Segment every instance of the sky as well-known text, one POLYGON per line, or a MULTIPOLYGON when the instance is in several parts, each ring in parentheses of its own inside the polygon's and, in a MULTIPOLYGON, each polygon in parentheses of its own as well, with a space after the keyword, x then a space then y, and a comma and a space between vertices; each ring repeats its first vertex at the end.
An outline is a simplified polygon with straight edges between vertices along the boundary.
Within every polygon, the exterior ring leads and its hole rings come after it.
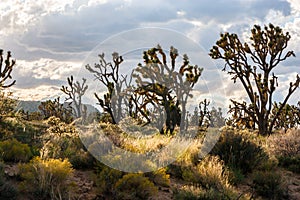
MULTIPOLYGON (((98 61, 91 60, 100 53, 104 52, 109 60, 111 53, 106 51, 116 51, 126 54, 128 61, 122 70, 126 72, 130 71, 128 67, 142 61, 142 53, 136 50, 155 46, 159 43, 164 43, 163 49, 168 50, 170 44, 175 46, 181 54, 191 52, 191 62, 204 68, 201 80, 195 88, 193 101, 198 102, 206 98, 210 98, 214 106, 228 107, 229 99, 247 100, 246 95, 239 84, 234 84, 228 75, 221 71, 224 66, 222 62, 212 61, 208 56, 209 51, 219 38, 221 32, 235 32, 246 42, 250 31, 254 24, 263 25, 271 23, 282 27, 285 31, 289 31, 292 37, 288 49, 294 50, 297 57, 289 59, 280 65, 276 71, 279 78, 279 85, 274 98, 278 101, 282 101, 291 80, 295 80, 296 74, 300 74, 300 0, 294 0, 156 0, 147 1, 135 0, 1 0, 0 7, 0 48, 6 51, 10 50, 16 60, 16 65, 12 74, 17 83, 10 89, 17 98, 25 100, 43 100, 63 95, 60 91, 61 86, 67 84, 66 78, 73 74, 76 80, 81 80, 82 76, 87 76, 90 88, 100 87, 99 93, 103 92, 103 88, 89 76, 84 66, 98 61), (146 34, 143 39, 138 39, 143 30, 150 30, 151 34, 146 34), (131 45, 145 39, 148 44, 131 45), (120 40, 126 37, 130 37, 125 44, 120 40), (189 47, 195 48, 189 52, 189 47), (191 45, 185 45, 191 41, 191 45)), ((299 88, 289 101, 293 104, 299 100, 300 93, 299 88)))

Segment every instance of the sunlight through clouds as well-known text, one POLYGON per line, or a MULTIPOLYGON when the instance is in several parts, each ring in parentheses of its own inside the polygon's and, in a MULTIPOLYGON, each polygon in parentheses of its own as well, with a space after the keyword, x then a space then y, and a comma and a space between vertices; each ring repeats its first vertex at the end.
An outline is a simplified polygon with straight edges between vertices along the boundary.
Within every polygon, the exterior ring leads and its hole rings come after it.
MULTIPOLYGON (((284 62, 278 72, 283 73, 287 76, 293 78, 293 74, 300 71, 296 66, 299 66, 300 46, 300 0, 277 0, 271 1, 249 0, 234 0, 228 1, 218 0, 213 3, 209 0, 198 1, 192 0, 188 2, 178 0, 154 1, 148 2, 136 0, 39 0, 35 1, 27 0, 5 0, 0 2, 0 35, 0 48, 13 51, 13 55, 17 60, 17 65, 13 74, 18 83, 15 87, 18 91, 25 87, 28 89, 46 85, 58 87, 71 73, 75 76, 82 67, 84 59, 93 48, 113 35, 136 28, 153 27, 165 28, 180 32, 199 44, 208 52, 219 37, 220 33, 225 31, 237 33, 247 43, 251 27, 255 24, 263 25, 271 23, 282 26, 285 31, 289 31, 292 37, 288 48, 295 50, 296 57, 284 62)), ((238 97, 243 88, 235 87, 230 79, 221 87, 228 90, 230 98, 238 97)), ((283 80, 282 87, 288 87, 288 83, 283 80)), ((221 70, 223 66, 218 64, 217 68, 226 76, 221 70)), ((113 52, 105 52, 110 55, 113 52)), ((215 84, 212 80, 209 84, 215 84)), ((284 88, 277 91, 282 92, 284 88)))

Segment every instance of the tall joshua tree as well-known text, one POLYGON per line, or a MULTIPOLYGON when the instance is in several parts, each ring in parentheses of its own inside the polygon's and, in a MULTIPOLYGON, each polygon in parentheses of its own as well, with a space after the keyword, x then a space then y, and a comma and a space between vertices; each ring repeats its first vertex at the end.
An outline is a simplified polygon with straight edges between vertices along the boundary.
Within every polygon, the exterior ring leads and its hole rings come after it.
POLYGON ((74 82, 73 76, 71 76, 67 78, 68 84, 68 86, 62 86, 61 91, 65 93, 67 95, 66 100, 67 101, 71 100, 71 104, 70 104, 74 113, 76 117, 77 118, 79 118, 83 116, 81 115, 86 115, 86 108, 82 103, 82 97, 85 93, 88 88, 88 85, 86 85, 86 79, 83 78, 81 83, 78 81, 74 82))
POLYGON ((117 53, 115 52, 112 54, 113 62, 106 62, 104 53, 98 55, 99 57, 99 63, 95 64, 94 66, 86 65, 86 69, 93 74, 95 78, 99 81, 107 88, 108 92, 102 98, 97 95, 97 93, 94 94, 103 110, 109 114, 112 120, 112 123, 115 124, 121 120, 122 114, 122 108, 121 110, 123 98, 121 93, 123 92, 123 87, 126 82, 126 77, 120 75, 119 71, 120 65, 123 61, 123 58, 117 53))
POLYGON ((10 83, 6 84, 5 82, 9 79, 12 79, 11 73, 16 62, 14 62, 16 61, 11 59, 12 56, 10 51, 7 52, 7 54, 6 58, 3 58, 3 51, 4 50, 0 49, 0 88, 6 88, 10 87, 15 84, 16 81, 14 80, 10 83))
POLYGON ((270 116, 273 104, 273 96, 275 91, 278 86, 277 76, 273 72, 275 67, 290 57, 295 55, 293 51, 287 51, 286 49, 291 38, 290 34, 288 32, 284 33, 282 29, 271 24, 262 28, 256 24, 251 31, 250 44, 246 43, 242 43, 237 35, 228 33, 222 34, 220 39, 216 43, 210 51, 210 56, 214 59, 223 59, 226 64, 223 70, 228 72, 232 77, 234 84, 238 79, 243 86, 249 98, 250 104, 238 102, 234 100, 231 100, 235 108, 246 113, 258 128, 260 134, 265 135, 271 134, 275 123, 281 112, 284 108, 289 98, 296 90, 299 86, 300 80, 299 74, 297 74, 295 82, 290 82, 287 94, 281 103, 279 108, 271 120, 270 116))
MULTIPOLYGON (((177 48, 171 47, 170 50, 170 59, 168 63, 166 54, 159 45, 156 47, 145 51, 143 56, 145 65, 139 64, 133 75, 136 78, 137 88, 136 92, 140 95, 146 96, 146 102, 139 107, 143 108, 150 104, 157 109, 163 107, 166 114, 165 124, 166 126, 166 132, 170 131, 171 134, 175 127, 180 125, 181 130, 185 130, 185 125, 184 121, 186 118, 186 106, 188 98, 192 96, 190 93, 197 82, 201 74, 203 69, 198 67, 197 65, 191 65, 187 55, 183 55, 183 63, 179 65, 179 71, 176 70, 176 60, 179 56, 177 48)), ((162 129, 160 133, 164 133, 162 129)))

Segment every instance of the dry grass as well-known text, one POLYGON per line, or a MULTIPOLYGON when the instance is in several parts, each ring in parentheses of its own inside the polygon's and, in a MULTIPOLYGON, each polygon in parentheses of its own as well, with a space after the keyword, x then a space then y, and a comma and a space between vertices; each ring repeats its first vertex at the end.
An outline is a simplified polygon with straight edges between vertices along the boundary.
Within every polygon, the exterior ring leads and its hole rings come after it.
POLYGON ((290 157, 295 156, 299 156, 300 154, 300 130, 294 129, 290 129, 285 133, 282 131, 274 134, 269 137, 266 144, 268 151, 271 155, 282 156, 288 156, 290 157))

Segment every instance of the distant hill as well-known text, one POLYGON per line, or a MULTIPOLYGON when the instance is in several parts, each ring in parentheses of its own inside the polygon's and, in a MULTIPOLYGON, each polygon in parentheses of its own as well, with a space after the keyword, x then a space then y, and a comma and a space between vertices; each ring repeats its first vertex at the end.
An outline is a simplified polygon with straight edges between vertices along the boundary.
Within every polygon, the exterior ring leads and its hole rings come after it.
MULTIPOLYGON (((22 109, 26 112, 28 111, 29 113, 39 111, 38 107, 41 103, 43 101, 24 101, 22 100, 18 102, 17 106, 17 110, 21 110, 22 109)), ((93 106, 89 104, 85 104, 87 107, 87 113, 90 113, 99 112, 99 110, 93 106)), ((67 103, 65 103, 65 106, 67 106, 67 103)))

